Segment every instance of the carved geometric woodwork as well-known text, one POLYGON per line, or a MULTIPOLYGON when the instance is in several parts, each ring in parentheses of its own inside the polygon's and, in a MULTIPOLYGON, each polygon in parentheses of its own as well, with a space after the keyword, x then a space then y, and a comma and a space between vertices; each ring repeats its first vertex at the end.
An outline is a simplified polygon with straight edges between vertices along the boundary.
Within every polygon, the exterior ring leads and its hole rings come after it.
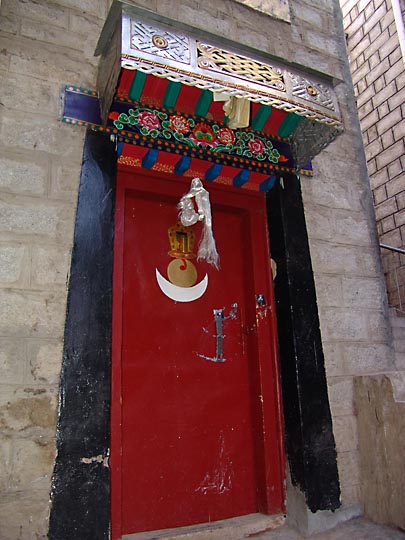
POLYGON ((332 140, 342 132, 343 128, 336 95, 330 82, 282 64, 260 58, 250 58, 233 50, 227 50, 217 44, 206 42, 201 35, 199 39, 164 24, 141 20, 135 15, 130 6, 125 6, 120 13, 115 13, 115 23, 110 20, 102 34, 97 51, 103 55, 100 65, 100 74, 97 88, 101 103, 103 123, 106 121, 117 85, 117 57, 121 67, 168 80, 172 83, 194 87, 217 94, 245 99, 297 115, 303 119, 297 125, 297 137, 291 136, 295 143, 296 164, 303 165, 308 162, 332 140), (311 132, 311 141, 304 138, 311 132), (119 36, 113 33, 118 30, 119 36))

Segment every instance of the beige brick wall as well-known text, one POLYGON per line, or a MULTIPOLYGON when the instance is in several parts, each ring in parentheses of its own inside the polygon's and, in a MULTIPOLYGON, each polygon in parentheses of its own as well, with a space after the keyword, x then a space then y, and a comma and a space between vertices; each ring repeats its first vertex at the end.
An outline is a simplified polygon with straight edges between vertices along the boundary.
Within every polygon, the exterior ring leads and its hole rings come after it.
MULTIPOLYGON (((394 17, 391 0, 341 0, 350 63, 367 160, 371 186, 373 190, 375 209, 380 242, 399 248, 405 248, 405 66, 401 53, 394 17)), ((405 256, 395 253, 383 250, 383 262, 390 305, 402 309, 405 316, 405 256)))
MULTIPOLYGON (((0 203, 0 310, 1 342, 0 365, 0 484, 2 491, 0 506, 0 537, 5 540, 44 538, 53 460, 58 377, 60 369, 68 271, 84 131, 57 122, 59 89, 65 83, 95 87, 96 60, 91 56, 107 10, 108 0, 2 0, 0 24, 0 203)), ((345 81, 336 86, 347 132, 314 160, 314 179, 303 179, 303 194, 316 282, 330 396, 338 454, 343 504, 359 504, 358 453, 353 401, 353 377, 358 374, 392 369, 392 356, 387 340, 386 312, 375 233, 374 217, 365 168, 363 149, 358 129, 339 19, 340 12, 337 0, 290 0, 291 24, 281 23, 230 0, 207 0, 197 3, 190 0, 132 0, 134 4, 194 27, 202 33, 206 30, 250 48, 257 49, 345 81)))

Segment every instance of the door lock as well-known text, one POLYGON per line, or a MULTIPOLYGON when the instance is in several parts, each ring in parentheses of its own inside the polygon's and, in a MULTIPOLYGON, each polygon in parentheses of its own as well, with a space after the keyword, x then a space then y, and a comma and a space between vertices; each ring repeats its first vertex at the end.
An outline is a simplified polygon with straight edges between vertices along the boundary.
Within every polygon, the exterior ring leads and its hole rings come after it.
POLYGON ((258 308, 266 306, 266 300, 264 294, 257 294, 256 297, 256 307, 258 308))

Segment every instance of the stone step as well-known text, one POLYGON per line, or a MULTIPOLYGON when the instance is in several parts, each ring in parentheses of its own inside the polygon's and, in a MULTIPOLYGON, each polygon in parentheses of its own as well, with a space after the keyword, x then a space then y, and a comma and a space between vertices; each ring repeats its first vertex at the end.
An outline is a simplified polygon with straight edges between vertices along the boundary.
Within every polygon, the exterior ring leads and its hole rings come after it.
POLYGON ((169 529, 123 535, 121 540, 240 540, 261 534, 272 530, 283 525, 285 521, 285 516, 280 514, 272 516, 261 514, 250 514, 250 515, 197 525, 188 526, 174 529, 169 529))
POLYGON ((309 535, 303 535, 293 528, 284 525, 273 530, 266 532, 254 534, 250 537, 250 540, 308 540, 312 539, 317 540, 346 540, 350 539, 357 540, 375 540, 379 539, 390 540, 404 540, 404 533, 396 528, 386 526, 371 522, 364 518, 357 518, 345 522, 332 529, 319 534, 309 535))

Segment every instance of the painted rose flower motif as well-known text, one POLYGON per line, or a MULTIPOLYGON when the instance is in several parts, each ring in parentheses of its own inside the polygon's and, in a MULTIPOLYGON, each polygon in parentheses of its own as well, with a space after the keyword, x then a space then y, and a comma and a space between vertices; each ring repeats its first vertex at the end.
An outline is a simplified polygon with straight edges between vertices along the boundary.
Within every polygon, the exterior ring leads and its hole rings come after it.
POLYGON ((226 145, 229 144, 234 144, 236 139, 234 132, 231 129, 227 128, 220 128, 217 133, 217 138, 221 143, 226 145))
POLYGON ((139 124, 144 127, 150 130, 155 129, 159 129, 160 127, 160 122, 158 118, 154 113, 147 111, 143 111, 139 113, 138 120, 139 124))
POLYGON ((169 118, 170 122, 170 128, 174 131, 185 134, 186 133, 190 131, 190 126, 189 122, 186 118, 179 116, 172 116, 169 118))
POLYGON ((196 140, 203 143, 208 144, 212 144, 216 139, 214 131, 211 127, 204 123, 197 123, 193 129, 193 135, 196 140))
POLYGON ((260 139, 256 138, 253 139, 248 141, 248 147, 249 149, 254 155, 258 155, 263 153, 265 149, 265 145, 260 139))

